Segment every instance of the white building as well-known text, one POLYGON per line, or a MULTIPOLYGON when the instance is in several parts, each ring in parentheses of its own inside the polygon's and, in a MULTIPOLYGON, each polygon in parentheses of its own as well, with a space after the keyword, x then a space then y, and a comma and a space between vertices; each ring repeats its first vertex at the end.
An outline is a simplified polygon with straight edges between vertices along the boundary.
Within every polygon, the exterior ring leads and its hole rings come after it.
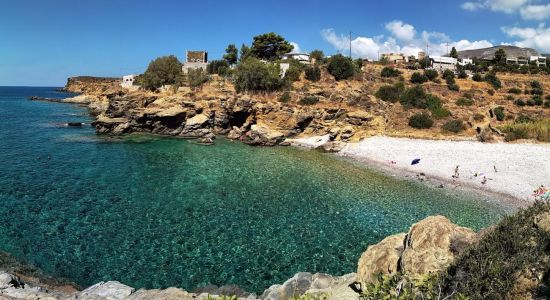
POLYGON ((472 65, 475 63, 473 63, 473 59, 467 58, 462 58, 464 59, 460 59, 458 63, 459 65, 463 66, 470 65, 468 64, 472 65))
POLYGON ((529 61, 529 63, 535 63, 537 66, 542 67, 540 66, 545 66, 547 65, 547 61, 546 57, 542 56, 530 56, 529 61))
POLYGON ((121 87, 128 89, 135 90, 139 89, 139 86, 134 85, 134 83, 136 75, 134 74, 132 74, 123 76, 121 84, 121 87))
POLYGON ((432 68, 436 70, 441 72, 447 70, 455 71, 456 69, 456 65, 458 64, 458 60, 456 58, 448 57, 443 57, 433 56, 429 58, 432 64, 432 68))
POLYGON ((208 52, 204 51, 187 51, 186 56, 186 62, 182 65, 182 70, 184 74, 187 74, 189 70, 202 69, 205 71, 207 70, 208 62, 208 52))
POLYGON ((290 54, 285 54, 281 56, 281 60, 288 60, 293 59, 298 61, 304 64, 310 64, 310 55, 305 53, 288 53, 290 54))

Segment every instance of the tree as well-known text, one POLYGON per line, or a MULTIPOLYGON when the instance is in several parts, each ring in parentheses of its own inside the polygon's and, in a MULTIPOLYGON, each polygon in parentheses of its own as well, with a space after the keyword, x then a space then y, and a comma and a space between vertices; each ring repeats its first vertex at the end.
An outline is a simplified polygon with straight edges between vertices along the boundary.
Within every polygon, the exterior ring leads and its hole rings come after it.
POLYGON ((238 59, 238 51, 237 47, 233 44, 229 44, 226 49, 226 53, 223 57, 223 58, 229 65, 233 65, 237 63, 238 59))
POLYGON ((249 57, 238 65, 235 71, 235 87, 238 92, 248 91, 255 92, 263 92, 261 91, 269 92, 279 90, 285 86, 286 82, 285 80, 281 79, 280 72, 280 68, 278 64, 268 63, 267 64, 262 62, 258 59, 253 57, 249 57))
POLYGON ((242 44, 241 47, 240 51, 240 55, 239 60, 242 61, 246 60, 250 55, 250 47, 245 44, 242 44))
POLYGON ((294 49, 294 46, 292 45, 281 36, 273 32, 268 33, 256 36, 254 38, 253 44, 251 48, 251 53, 256 57, 261 59, 272 60, 279 58, 281 55, 289 53, 294 49))
POLYGON ((315 82, 320 80, 321 78, 321 72, 320 68, 316 65, 314 66, 309 66, 305 68, 305 77, 307 80, 315 82))
POLYGON ((229 63, 225 60, 213 60, 208 64, 207 69, 208 73, 211 74, 217 74, 221 76, 223 76, 227 74, 229 70, 229 63))
POLYGON ((327 68, 330 74, 334 76, 336 80, 342 80, 350 78, 354 75, 354 65, 351 59, 338 54, 331 57, 328 64, 327 68))
POLYGON ((165 85, 177 85, 181 84, 182 76, 182 65, 179 61, 174 55, 170 55, 156 58, 155 60, 151 61, 145 73, 140 76, 140 83, 145 89, 154 90, 161 87, 165 85))
POLYGON ((208 74, 201 68, 197 68, 199 69, 191 69, 188 71, 187 78, 190 87, 194 89, 201 88, 204 83, 208 82, 209 78, 208 74))
POLYGON ((506 53, 504 49, 500 48, 495 52, 494 59, 494 63, 498 65, 505 65, 506 63, 507 54, 506 53))
POLYGON ((318 62, 319 62, 324 58, 324 54, 323 51, 319 50, 313 50, 310 54, 310 58, 313 59, 314 59, 318 62))
POLYGON ((458 52, 455 47, 452 47, 450 54, 450 57, 457 59, 458 59, 458 52))

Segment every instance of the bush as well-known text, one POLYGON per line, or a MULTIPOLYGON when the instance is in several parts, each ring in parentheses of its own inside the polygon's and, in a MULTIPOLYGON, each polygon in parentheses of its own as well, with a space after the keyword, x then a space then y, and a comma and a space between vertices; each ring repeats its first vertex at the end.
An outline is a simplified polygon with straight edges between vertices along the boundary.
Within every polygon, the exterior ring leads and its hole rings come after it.
POLYGON ((289 91, 285 91, 284 93, 280 95, 279 100, 279 102, 284 103, 288 103, 291 99, 290 93, 289 91))
POLYGON ((510 88, 508 91, 508 93, 513 94, 521 94, 521 89, 517 88, 510 88))
POLYGON ((453 79, 453 83, 454 82, 454 78, 455 78, 454 72, 451 72, 453 71, 447 69, 447 70, 444 71, 442 75, 443 79, 447 80, 447 81, 451 79, 453 79))
POLYGON ((394 68, 390 67, 384 67, 381 72, 381 76, 384 77, 388 77, 386 78, 393 77, 397 77, 401 75, 401 72, 398 70, 394 68))
POLYGON ((445 123, 442 128, 446 131, 457 133, 462 131, 466 129, 466 126, 465 126, 463 121, 461 120, 450 120, 445 123))
POLYGON ((481 114, 477 113, 473 115, 473 117, 474 121, 479 122, 484 121, 485 117, 483 114, 481 114))
POLYGON ((534 120, 529 117, 525 115, 521 114, 516 118, 517 119, 513 122, 518 123, 529 123, 534 122, 532 121, 534 120))
POLYGON ((299 104, 304 105, 313 105, 319 102, 319 98, 315 96, 307 96, 299 100, 299 104))
POLYGON ((475 73, 472 78, 473 81, 479 82, 483 81, 483 78, 480 73, 475 73))
POLYGON ((492 73, 488 73, 485 77, 484 80, 490 84, 494 89, 498 89, 502 87, 501 81, 498 78, 495 73, 491 72, 492 73))
POLYGON ((534 96, 532 100, 534 101, 535 105, 539 106, 543 105, 543 101, 541 97, 539 96, 534 96))
POLYGON ((250 91, 253 92, 270 92, 279 90, 285 86, 286 82, 280 76, 280 69, 279 65, 270 63, 262 63, 258 58, 249 57, 239 64, 235 72, 235 87, 238 92, 250 91))
POLYGON ((546 108, 550 108, 550 100, 548 100, 544 102, 544 107, 546 108))
POLYGON ((320 68, 316 65, 314 66, 309 66, 305 68, 305 77, 307 80, 315 82, 320 80, 321 78, 321 72, 320 68))
POLYGON ((490 95, 493 96, 495 94, 495 90, 491 89, 490 89, 486 92, 490 95))
POLYGON ((223 76, 227 74, 229 70, 229 63, 225 60, 214 60, 209 63, 207 67, 207 72, 210 74, 217 74, 223 76))
POLYGON ((495 115, 497 120, 500 121, 504 121, 505 117, 504 108, 505 107, 499 106, 495 108, 494 107, 493 111, 495 115))
POLYGON ((538 81, 534 80, 536 81, 532 81, 531 80, 530 85, 532 89, 537 89, 541 90, 543 89, 542 84, 538 81))
POLYGON ((155 90, 165 85, 180 85, 182 82, 182 65, 175 56, 171 55, 172 56, 165 56, 154 59, 156 60, 151 61, 145 73, 140 76, 139 84, 144 88, 150 90, 155 90))
POLYGON ((451 112, 447 109, 442 107, 438 107, 436 108, 430 109, 433 118, 438 119, 443 119, 448 117, 451 116, 451 112))
POLYGON ((188 70, 187 79, 190 87, 194 89, 200 87, 205 83, 209 81, 209 76, 203 69, 199 68, 197 69, 190 69, 188 70))
POLYGON ((448 89, 452 91, 459 91, 460 89, 460 87, 455 83, 451 83, 453 84, 448 84, 448 89))
POLYGON ((532 99, 530 99, 526 101, 526 105, 529 106, 535 106, 536 104, 534 100, 532 99))
POLYGON ((305 67, 303 64, 296 60, 292 59, 288 61, 289 65, 289 67, 285 74, 284 78, 290 82, 292 82, 299 81, 302 73, 305 67))
POLYGON ((512 95, 508 95, 506 96, 506 100, 507 100, 511 101, 515 99, 512 95))
POLYGON ((430 81, 434 81, 439 75, 437 71, 432 69, 426 69, 425 71, 424 69, 424 74, 430 81))
POLYGON ((464 94, 463 92, 463 97, 467 99, 473 99, 474 95, 470 92, 465 92, 464 94))
POLYGON ((405 108, 412 107, 419 108, 423 109, 427 107, 426 100, 426 93, 421 85, 418 85, 411 88, 405 90, 402 94, 400 98, 400 102, 405 108))
POLYGON ((421 129, 427 129, 432 127, 434 122, 431 118, 429 114, 425 113, 417 113, 410 117, 409 122, 409 126, 414 128, 421 129))
POLYGON ((462 69, 459 71, 458 78, 463 79, 467 79, 468 77, 468 76, 465 70, 463 69, 462 69))
POLYGON ((403 91, 403 85, 395 84, 397 85, 391 85, 381 86, 379 89, 375 94, 376 97, 384 101, 394 103, 398 101, 399 101, 401 94, 403 91))
POLYGON ((518 106, 522 107, 526 105, 526 104, 523 100, 519 99, 515 101, 514 100, 514 104, 517 106, 518 106))
POLYGON ((423 74, 422 74, 418 72, 414 72, 411 77, 410 82, 416 84, 420 84, 424 83, 428 81, 428 77, 423 74))
POLYGON ((336 80, 344 80, 349 78, 354 75, 354 65, 352 61, 348 58, 341 55, 335 55, 330 58, 328 64, 327 68, 330 74, 333 75, 336 80))
POLYGON ((461 98, 456 101, 456 105, 461 106, 470 106, 474 104, 474 101, 471 99, 463 98, 461 98))

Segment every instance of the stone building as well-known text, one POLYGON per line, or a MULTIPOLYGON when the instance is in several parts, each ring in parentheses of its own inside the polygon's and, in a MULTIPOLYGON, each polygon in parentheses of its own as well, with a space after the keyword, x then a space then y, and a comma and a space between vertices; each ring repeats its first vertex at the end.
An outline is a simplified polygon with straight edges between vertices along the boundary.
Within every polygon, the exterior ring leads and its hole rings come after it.
POLYGON ((208 63, 208 52, 204 51, 187 51, 186 54, 186 60, 182 66, 182 70, 184 74, 187 74, 189 70, 193 69, 202 69, 206 71, 208 63))

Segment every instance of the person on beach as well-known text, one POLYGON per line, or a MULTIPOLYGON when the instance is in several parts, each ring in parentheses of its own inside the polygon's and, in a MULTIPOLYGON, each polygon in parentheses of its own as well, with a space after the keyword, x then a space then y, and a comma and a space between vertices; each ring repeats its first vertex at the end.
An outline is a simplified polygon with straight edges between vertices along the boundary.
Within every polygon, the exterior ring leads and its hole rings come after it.
POLYGON ((459 166, 457 165, 454 170, 454 175, 451 177, 455 178, 459 178, 459 166))
POLYGON ((498 172, 496 166, 497 165, 493 165, 493 167, 496 174, 498 172))
POLYGON ((482 182, 480 183, 485 184, 486 184, 487 180, 486 176, 484 176, 482 182))

